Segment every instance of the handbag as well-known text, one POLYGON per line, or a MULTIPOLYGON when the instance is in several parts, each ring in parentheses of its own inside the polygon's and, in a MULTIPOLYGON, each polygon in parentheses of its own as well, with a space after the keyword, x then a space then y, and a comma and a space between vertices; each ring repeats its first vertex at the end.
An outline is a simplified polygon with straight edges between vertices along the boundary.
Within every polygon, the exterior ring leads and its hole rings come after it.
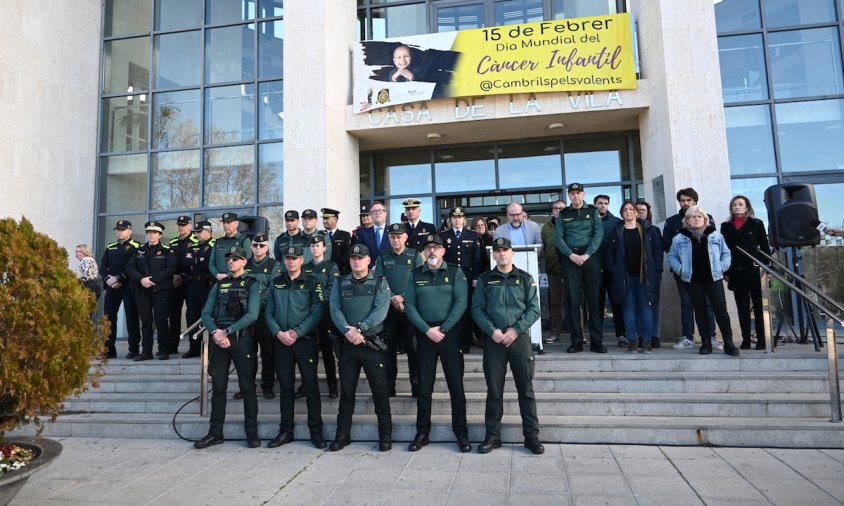
POLYGON ((93 292, 96 298, 99 298, 103 290, 102 285, 102 281, 100 277, 88 279, 83 281, 84 286, 93 292))

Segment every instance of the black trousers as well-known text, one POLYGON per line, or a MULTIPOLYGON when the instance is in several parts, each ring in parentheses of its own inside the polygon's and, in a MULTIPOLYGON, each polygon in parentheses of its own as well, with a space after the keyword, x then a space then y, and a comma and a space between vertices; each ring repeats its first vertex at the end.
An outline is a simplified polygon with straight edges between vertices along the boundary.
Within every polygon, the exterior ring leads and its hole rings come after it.
POLYGON ((343 337, 338 335, 331 320, 327 303, 324 308, 324 312, 323 317, 318 325, 317 332, 317 342, 319 351, 322 357, 323 366, 325 371, 328 386, 336 388, 338 382, 336 361, 334 350, 334 339, 343 337))
POLYGON ((761 281, 758 268, 753 268, 749 273, 731 277, 729 283, 732 288, 736 304, 741 332, 743 340, 750 340, 751 334, 751 303, 757 339, 757 350, 765 347, 765 332, 763 315, 761 281))
POLYGON ((701 336, 702 348, 711 350, 711 339, 703 336, 713 336, 716 330, 709 327, 708 311, 707 301, 714 313, 718 328, 721 332, 726 350, 733 345, 731 323, 727 311, 725 294, 722 279, 717 281, 699 282, 695 281, 687 284, 693 303, 695 319, 701 336))
MULTIPOLYGON (((472 284, 472 280, 468 280, 467 297, 469 302, 466 309, 457 325, 460 330, 460 334, 462 338, 462 349, 464 353, 469 353, 473 340, 473 333, 475 329, 474 321, 471 314, 471 302, 474 290, 472 284)), ((420 336, 420 338, 424 338, 424 336, 420 336)))
POLYGON ((390 307, 385 323, 388 348, 387 353, 387 387, 388 393, 395 391, 398 371, 397 358, 397 350, 400 343, 406 352, 411 386, 413 391, 417 390, 419 382, 419 359, 417 350, 418 342, 417 332, 405 313, 394 309, 390 307))
POLYGON ((139 353, 140 343, 140 329, 138 311, 134 293, 128 285, 124 285, 118 289, 112 289, 106 285, 104 299, 104 313, 109 318, 110 324, 110 334, 107 341, 107 347, 109 352, 115 351, 115 345, 117 333, 117 328, 118 312, 121 304, 123 304, 128 334, 129 352, 139 353))
POLYGON ((453 432, 457 437, 468 436, 466 405, 466 400, 463 381, 464 371, 464 360, 461 344, 462 344, 459 326, 455 326, 447 333, 442 341, 435 343, 426 336, 420 334, 418 343, 419 365, 419 386, 417 400, 417 433, 429 434, 431 426, 432 396, 435 381, 438 357, 441 361, 448 388, 451 402, 453 432))
POLYGON ((141 323, 142 347, 144 353, 151 353, 153 344, 153 324, 154 324, 158 340, 158 352, 163 353, 170 353, 168 318, 168 309, 170 290, 160 291, 154 291, 150 289, 137 289, 135 293, 135 299, 141 323))
POLYGON ((226 410, 229 367, 233 361, 237 373, 240 392, 243 392, 244 414, 245 414, 244 425, 247 437, 252 436, 257 436, 258 431, 257 422, 258 404, 256 394, 255 380, 257 367, 257 345, 253 336, 247 331, 241 331, 239 339, 234 334, 230 336, 231 346, 226 349, 220 348, 211 338, 210 343, 210 356, 208 370, 212 384, 211 410, 209 434, 213 435, 222 436, 226 410))
MULTIPOLYGON (((187 321, 188 327, 201 318, 202 311, 207 301, 210 290, 208 284, 203 281, 187 281, 187 297, 186 301, 187 309, 187 321)), ((198 351, 201 343, 197 340, 191 339, 189 346, 191 351, 198 351)))
POLYGON ((509 364, 517 390, 524 437, 538 437, 539 431, 536 401, 532 383, 535 365, 531 342, 529 334, 522 334, 508 347, 494 342, 491 338, 487 339, 484 349, 483 362, 484 374, 487 386, 487 392, 485 414, 486 437, 500 439, 500 430, 503 413, 503 395, 507 364, 509 364))
POLYGON ((265 389, 272 389, 275 381, 275 366, 273 357, 274 345, 274 341, 278 341, 271 333, 266 323, 264 307, 262 307, 257 320, 252 326, 252 331, 255 337, 259 347, 261 360, 261 386, 265 389))
MULTIPOLYGON (((624 305, 614 304, 610 298, 610 303, 613 314, 613 320, 615 335, 618 338, 627 334, 623 317, 624 305)), ((600 307, 601 315, 603 315, 608 293, 611 289, 613 277, 612 271, 602 270, 602 279, 598 297, 600 307)), ((625 272, 620 275, 626 275, 625 272)))
POLYGON ((274 336, 272 343, 272 355, 275 365, 274 369, 280 383, 280 431, 293 431, 294 426, 295 384, 295 372, 294 367, 298 366, 305 392, 308 414, 308 427, 311 432, 317 432, 321 433, 323 425, 321 415, 321 404, 317 372, 317 343, 313 337, 307 336, 306 338, 300 337, 292 346, 286 346, 274 336))
POLYGON ((561 259, 563 272, 564 288, 566 295, 566 318, 571 328, 571 340, 573 344, 581 344, 583 337, 583 332, 580 314, 581 301, 585 298, 588 314, 589 329, 591 345, 598 346, 602 344, 603 305, 599 303, 599 290, 601 282, 601 260, 598 254, 592 257, 582 266, 578 266, 567 258, 561 259))
POLYGON ((355 394, 362 367, 366 375, 373 397, 378 424, 379 437, 388 439, 392 434, 392 428, 390 406, 388 394, 386 387, 387 378, 386 369, 386 352, 373 350, 363 345, 356 346, 343 339, 339 362, 340 384, 340 397, 337 421, 337 438, 350 434, 351 426, 355 405, 355 394))
POLYGON ((183 284, 171 290, 168 303, 169 309, 168 319, 169 333, 169 353, 174 354, 178 353, 179 339, 181 332, 182 315, 187 293, 187 286, 183 280, 183 284))

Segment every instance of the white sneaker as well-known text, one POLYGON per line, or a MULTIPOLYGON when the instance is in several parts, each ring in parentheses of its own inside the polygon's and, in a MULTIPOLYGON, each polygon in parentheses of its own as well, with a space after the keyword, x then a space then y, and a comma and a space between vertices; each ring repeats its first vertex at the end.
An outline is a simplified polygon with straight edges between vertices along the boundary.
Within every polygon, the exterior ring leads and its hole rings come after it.
POLYGON ((694 349, 695 345, 693 341, 686 337, 684 337, 676 343, 672 345, 673 348, 678 350, 687 349, 694 349))
POLYGON ((544 343, 547 344, 552 344, 557 343, 560 341, 560 337, 557 335, 550 335, 544 339, 544 343))
POLYGON ((712 349, 723 350, 723 345, 718 342, 715 336, 711 337, 711 343, 712 349))
POLYGON ((621 347, 627 347, 628 345, 628 341, 626 337, 627 336, 621 336, 619 337, 618 338, 618 346, 621 347))

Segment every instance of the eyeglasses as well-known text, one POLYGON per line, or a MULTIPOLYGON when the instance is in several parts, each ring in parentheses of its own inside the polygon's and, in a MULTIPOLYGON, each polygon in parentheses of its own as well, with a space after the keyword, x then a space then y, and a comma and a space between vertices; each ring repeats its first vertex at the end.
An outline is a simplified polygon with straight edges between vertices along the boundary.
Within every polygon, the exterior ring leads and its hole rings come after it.
POLYGON ((565 207, 560 207, 554 206, 553 209, 554 210, 560 211, 561 210, 565 209, 565 207))
POLYGON ((508 216, 511 217, 520 217, 521 215, 521 213, 508 213, 508 216))
POLYGON ((266 243, 253 243, 250 245, 254 248, 264 248, 268 246, 268 244, 266 243))
POLYGON ((228 257, 227 260, 227 262, 232 262, 240 260, 245 260, 245 259, 238 257, 228 257))
POLYGON ((373 209, 369 212, 371 212, 371 214, 377 214, 383 213, 387 212, 383 209, 373 209))
POLYGON ((424 251, 431 251, 438 250, 443 248, 443 246, 437 245, 431 245, 424 247, 424 251))

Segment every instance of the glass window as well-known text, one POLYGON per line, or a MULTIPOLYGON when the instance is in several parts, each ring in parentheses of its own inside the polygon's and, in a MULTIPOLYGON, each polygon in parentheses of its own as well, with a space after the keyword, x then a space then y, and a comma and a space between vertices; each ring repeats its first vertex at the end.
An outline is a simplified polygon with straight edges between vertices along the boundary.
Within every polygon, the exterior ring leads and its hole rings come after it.
POLYGON ((812 24, 817 23, 832 22, 836 20, 836 8, 833 0, 815 0, 809 1, 787 0, 763 0, 765 5, 766 26, 769 28, 812 24))
MULTIPOLYGON (((816 197, 818 208, 819 220, 835 228, 844 229, 844 209, 841 205, 839 200, 844 192, 844 183, 836 183, 832 184, 817 184, 813 185, 815 189, 816 197)), ((842 273, 840 263, 837 266, 837 272, 842 273)), ((839 237, 838 244, 841 244, 839 237)))
POLYGON ((553 14, 553 19, 557 19, 585 17, 617 13, 616 0, 553 0, 552 4, 553 14))
POLYGON ((201 90, 189 90, 176 92, 158 93, 154 95, 153 114, 153 149, 163 149, 196 146, 200 144, 201 116, 201 90))
POLYGON ((206 83, 217 83, 248 80, 255 80, 255 53, 254 24, 242 25, 206 30, 205 74, 206 83))
POLYGON ((370 155, 360 155, 359 161, 360 185, 360 201, 369 200, 372 194, 372 187, 370 175, 370 167, 372 156, 370 155))
POLYGON ((133 210, 145 210, 147 206, 146 198, 147 194, 147 154, 142 154, 120 156, 102 157, 100 165, 99 206, 99 212, 111 212, 133 210))
POLYGON ((253 204, 255 200, 255 176, 254 165, 255 149, 253 145, 209 149, 205 149, 205 178, 203 188, 205 196, 204 200, 206 206, 233 206, 253 204))
POLYGON ((265 82, 259 84, 260 105, 259 108, 259 139, 263 140, 276 139, 283 139, 283 133, 284 118, 283 107, 283 82, 277 81, 275 82, 265 82))
POLYGON ((493 151, 490 146, 440 150, 435 152, 435 168, 436 192, 462 192, 474 190, 485 190, 496 188, 495 167, 493 156, 493 151))
POLYGON ((142 150, 147 148, 148 134, 148 125, 149 105, 146 94, 104 99, 101 114, 101 152, 116 152, 142 150))
POLYGON ((477 3, 448 7, 442 7, 436 8, 436 12, 437 32, 447 32, 471 29, 481 28, 485 26, 484 3, 477 3))
POLYGON ((101 258, 107 244, 117 240, 115 231, 113 230, 115 225, 118 220, 123 219, 129 220, 133 225, 132 239, 141 243, 145 242, 144 224, 146 220, 145 214, 136 214, 128 215, 122 214, 103 217, 98 218, 98 227, 97 250, 94 257, 98 260, 101 258))
POLYGON ((240 85, 226 86, 206 89, 205 108, 205 144, 215 144, 252 141, 255 137, 255 84, 242 84, 240 85))
POLYGON ((258 208, 258 215, 266 218, 268 222, 269 232, 268 237, 270 245, 270 253, 272 253, 272 246, 274 243, 275 239, 280 233, 285 231, 284 210, 282 206, 274 206, 270 207, 262 207, 258 208))
POLYGON ((627 167, 627 151, 625 138, 610 138, 606 139, 590 139, 574 141, 568 141, 564 142, 565 180, 568 183, 576 182, 584 184, 615 181, 629 179, 627 167))
POLYGON ((154 57, 155 71, 155 88, 183 87, 201 84, 201 72, 202 44, 200 31, 187 32, 156 36, 154 57))
POLYGON ((191 208, 200 206, 200 159, 198 150, 166 152, 152 154, 152 176, 151 209, 191 208))
POLYGON ((206 0, 206 24, 218 24, 235 22, 245 20, 254 19, 256 12, 256 0, 206 0))
POLYGON ((746 35, 723 37, 718 37, 719 55, 723 99, 725 103, 767 99, 768 93, 763 44, 761 34, 746 35))
POLYGON ((260 0, 259 5, 260 5, 259 16, 260 18, 283 16, 283 0, 260 0))
POLYGON ((161 31, 168 31, 189 28, 194 28, 201 25, 202 7, 202 0, 155 0, 155 29, 161 31))
POLYGON ((284 25, 283 20, 277 20, 275 21, 265 22, 259 23, 259 32, 258 36, 259 52, 259 62, 258 75, 263 78, 270 77, 283 76, 283 39, 284 25))
POLYGON ((104 21, 104 36, 108 37, 141 32, 149 32, 150 6, 149 0, 106 0, 105 4, 104 21))
POLYGON ((259 144, 258 189, 260 203, 275 202, 282 202, 283 198, 283 165, 284 155, 282 143, 259 144))
POLYGON ((719 33, 743 30, 756 29, 761 28, 761 20, 759 0, 715 0, 714 4, 717 30, 719 33))
POLYGON ((842 79, 841 55, 837 28, 818 28, 811 29, 769 33, 768 39, 774 95, 776 99, 812 96, 824 96, 843 93, 844 89, 844 79, 842 79))
MULTIPOLYGON (((403 198, 398 199, 387 199, 384 204, 388 211, 387 224, 397 223, 401 221, 401 215, 404 213, 403 198)), ((434 217, 434 207, 432 197, 417 197, 421 203, 420 221, 432 223, 439 228, 440 220, 434 217)))
POLYGON ((397 195, 432 192, 430 151, 413 152, 379 155, 375 155, 375 186, 374 191, 376 195, 397 195))
POLYGON ((506 25, 544 21, 542 0, 495 0, 494 7, 495 25, 506 25))
POLYGON ((559 141, 529 144, 498 145, 499 184, 501 188, 521 188, 562 185, 562 172, 560 152, 560 144, 559 141))
POLYGON ((140 37, 139 38, 123 39, 103 42, 103 70, 104 78, 103 93, 127 93, 149 90, 149 51, 150 37, 140 37))
POLYGON ((380 39, 428 33, 426 4, 422 3, 384 8, 371 9, 372 29, 372 39, 380 39))
POLYGON ((760 105, 758 106, 732 107, 725 108, 725 118, 730 168, 730 173, 734 175, 745 174, 776 173, 776 167, 773 140, 773 135, 769 105, 760 105))
MULTIPOLYGON (((585 187, 585 194, 584 201, 588 204, 593 204, 595 198, 599 195, 605 195, 610 198, 609 211, 615 216, 620 217, 619 211, 623 202, 631 199, 631 190, 630 186, 597 186, 593 187, 585 187)), ((567 192, 564 200, 569 203, 567 192)))
POLYGON ((782 168, 783 172, 805 171, 844 170, 844 133, 842 129, 844 122, 844 99, 776 104, 776 118, 782 168))
MULTIPOLYGON (((767 177, 763 178, 750 178, 732 179, 731 186, 732 195, 743 195, 749 199, 754 210, 754 216, 764 222, 768 226, 768 219, 767 208, 764 201, 764 194, 767 188, 777 184, 777 177, 767 177)), ((728 217, 730 214, 730 209, 711 209, 710 212, 714 216, 728 217)))

